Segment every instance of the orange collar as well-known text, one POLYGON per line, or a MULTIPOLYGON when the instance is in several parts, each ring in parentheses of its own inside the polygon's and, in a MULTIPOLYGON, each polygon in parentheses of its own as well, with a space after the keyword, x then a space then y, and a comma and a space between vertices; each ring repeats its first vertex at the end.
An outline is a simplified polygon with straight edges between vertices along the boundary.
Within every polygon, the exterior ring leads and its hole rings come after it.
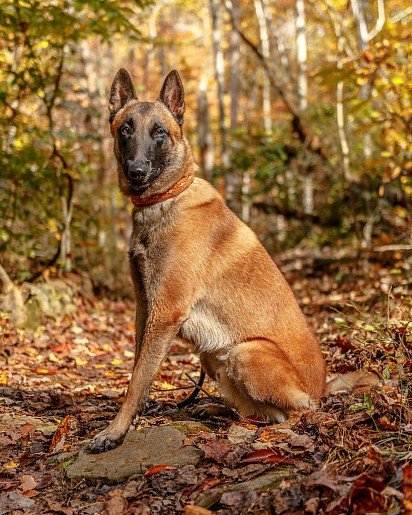
POLYGON ((195 175, 193 171, 192 171, 185 175, 165 192, 156 194, 144 199, 138 196, 131 196, 132 203, 136 206, 148 206, 156 204, 172 198, 178 195, 190 186, 195 179, 195 175))

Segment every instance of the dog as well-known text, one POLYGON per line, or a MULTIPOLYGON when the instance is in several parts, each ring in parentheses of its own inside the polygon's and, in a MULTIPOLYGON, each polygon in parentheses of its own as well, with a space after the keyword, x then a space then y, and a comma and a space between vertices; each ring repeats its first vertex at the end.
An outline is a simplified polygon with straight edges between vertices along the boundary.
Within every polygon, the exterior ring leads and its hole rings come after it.
POLYGON ((179 74, 174 70, 167 75, 157 100, 153 102, 138 101, 130 75, 125 69, 119 69, 111 87, 109 109, 120 190, 133 201, 133 228, 129 251, 131 272, 136 296, 136 342, 134 366, 124 403, 114 420, 87 445, 87 452, 97 453, 109 450, 119 444, 140 413, 152 383, 173 340, 179 336, 190 342, 199 354, 202 368, 217 384, 224 398, 241 416, 258 418, 271 422, 283 422, 293 410, 316 407, 325 390, 325 364, 319 345, 283 276, 255 235, 225 204, 219 193, 206 181, 195 176, 197 169, 190 146, 183 133, 183 120, 185 111, 184 90, 179 74))

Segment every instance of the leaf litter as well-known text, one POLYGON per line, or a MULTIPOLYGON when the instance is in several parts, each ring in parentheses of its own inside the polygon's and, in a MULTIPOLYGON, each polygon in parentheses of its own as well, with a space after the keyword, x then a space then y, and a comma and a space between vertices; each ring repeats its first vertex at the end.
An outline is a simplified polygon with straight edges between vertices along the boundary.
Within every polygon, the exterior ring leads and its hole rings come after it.
MULTIPOLYGON (((2 317, 0 390, 0 513, 120 514, 125 513, 326 513, 412 513, 412 429, 411 380, 412 376, 411 307, 410 261, 398 261, 401 273, 391 275, 391 265, 375 263, 329 265, 328 270, 289 270, 288 278, 322 345, 330 376, 365 369, 378 376, 378 384, 331 396, 323 400, 320 410, 297 413, 280 425, 261 425, 252 421, 220 416, 196 422, 186 435, 184 445, 193 445, 204 452, 201 464, 178 467, 158 465, 120 484, 69 480, 64 473, 86 440, 105 427, 118 411, 130 377, 133 360, 133 302, 105 299, 86 300, 78 297, 76 313, 57 320, 44 319, 37 331, 14 330, 2 317)), ((198 360, 184 341, 176 341, 156 378, 139 427, 147 427, 183 421, 197 421, 196 406, 178 409, 175 404, 189 394, 193 385, 185 374, 196 380, 199 374, 198 360)), ((201 406, 220 399, 210 380, 203 387, 211 398, 201 393, 199 402, 201 406)))

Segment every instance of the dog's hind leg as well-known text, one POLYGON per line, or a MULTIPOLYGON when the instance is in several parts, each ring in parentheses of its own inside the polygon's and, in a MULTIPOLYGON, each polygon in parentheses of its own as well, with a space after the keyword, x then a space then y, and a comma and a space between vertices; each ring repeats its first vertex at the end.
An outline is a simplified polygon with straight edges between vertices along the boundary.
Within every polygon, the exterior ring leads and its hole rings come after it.
POLYGON ((223 394, 227 399, 229 403, 233 404, 242 416, 254 416, 275 422, 281 422, 285 420, 289 411, 313 407, 317 404, 311 397, 300 378, 296 369, 289 361, 284 353, 273 342, 264 340, 254 340, 236 345, 229 353, 224 367, 217 371, 216 377, 223 394))
POLYGON ((242 417, 259 419, 263 421, 280 423, 287 419, 287 413, 282 409, 273 405, 252 398, 247 393, 243 386, 234 382, 228 375, 226 368, 222 367, 217 371, 216 378, 219 388, 225 400, 229 405, 233 406, 242 417))

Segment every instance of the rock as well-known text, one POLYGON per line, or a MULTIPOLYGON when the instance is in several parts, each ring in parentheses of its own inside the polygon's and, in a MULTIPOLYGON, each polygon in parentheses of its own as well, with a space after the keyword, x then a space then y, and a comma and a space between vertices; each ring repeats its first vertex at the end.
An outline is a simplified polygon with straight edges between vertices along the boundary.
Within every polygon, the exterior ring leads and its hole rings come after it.
POLYGON ((256 430, 251 430, 244 427, 236 424, 232 424, 229 429, 227 436, 228 440, 232 443, 241 443, 252 439, 256 435, 256 430))
POLYGON ((31 498, 27 497, 22 494, 18 492, 9 492, 0 496, 0 515, 12 513, 16 512, 17 510, 25 512, 29 512, 33 513, 33 509, 35 505, 35 503, 31 498))
POLYGON ((181 421, 177 421, 172 423, 170 426, 180 431, 186 435, 196 435, 202 432, 211 432, 211 430, 203 424, 199 422, 190 420, 185 420, 181 421))
POLYGON ((35 430, 41 432, 43 435, 48 436, 54 434, 57 428, 57 425, 43 419, 31 416, 22 413, 8 414, 10 413, 5 413, 0 415, 0 431, 5 432, 13 431, 17 429, 21 426, 27 425, 27 424, 35 426, 35 430))
POLYGON ((75 292, 74 286, 61 280, 53 280, 46 283, 23 283, 22 290, 27 292, 28 297, 32 298, 38 303, 40 311, 48 317, 55 318, 61 315, 70 314, 74 312, 76 308, 73 299, 75 292))
POLYGON ((14 285, 8 277, 5 279, 1 272, 5 270, 0 267, 0 311, 5 311, 9 317, 9 321, 12 326, 33 329, 37 328, 41 323, 41 317, 43 314, 54 319, 59 316, 73 313, 77 309, 73 299, 77 293, 76 285, 68 281, 57 280, 53 280, 46 282, 28 283, 24 283, 20 286, 14 285), (2 292, 1 284, 6 280, 7 283, 2 292))
MULTIPOLYGON (((196 506, 207 508, 216 503, 223 495, 237 492, 249 492, 270 490, 276 488, 285 478, 293 478, 294 475, 291 469, 284 467, 258 477, 252 480, 243 482, 238 484, 227 487, 221 487, 213 488, 202 493, 195 501, 196 506)), ((228 501, 230 496, 226 495, 226 501, 228 501)))
POLYGON ((28 329, 34 330, 41 325, 41 314, 42 314, 39 302, 34 298, 30 297, 26 303, 26 319, 25 328, 28 329))
POLYGON ((93 479, 104 479, 114 483, 119 482, 131 476, 143 473, 147 469, 157 465, 178 466, 190 464, 197 464, 203 454, 200 450, 192 446, 184 446, 185 432, 170 426, 159 426, 146 428, 129 433, 122 444, 115 449, 99 454, 88 454, 81 452, 75 462, 66 469, 68 477, 74 479, 86 478, 93 479))

